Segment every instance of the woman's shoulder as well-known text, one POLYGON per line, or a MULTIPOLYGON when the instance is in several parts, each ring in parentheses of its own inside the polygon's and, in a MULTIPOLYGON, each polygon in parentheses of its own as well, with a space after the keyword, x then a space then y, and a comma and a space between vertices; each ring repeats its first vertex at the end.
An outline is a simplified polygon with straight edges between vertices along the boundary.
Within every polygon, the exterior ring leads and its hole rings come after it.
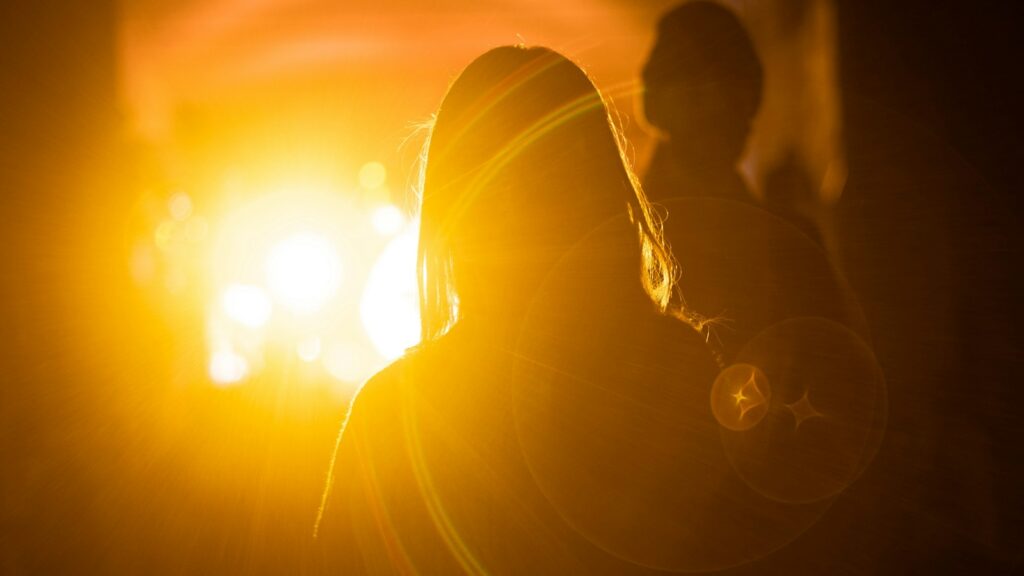
POLYGON ((437 358, 440 353, 438 349, 443 347, 444 342, 438 341, 427 344, 421 344, 409 349, 401 356, 377 372, 363 383, 355 394, 352 401, 352 412, 359 408, 393 406, 402 394, 407 394, 423 384, 423 375, 431 373, 430 366, 437 364, 437 358))
POLYGON ((387 403, 398 394, 400 390, 406 383, 410 370, 418 361, 416 351, 411 351, 393 361, 365 381, 356 392, 352 400, 351 412, 354 413, 369 406, 374 406, 387 403))
POLYGON ((416 362, 415 357, 407 354, 395 360, 365 381, 352 396, 343 419, 339 439, 339 453, 352 446, 367 444, 374 446, 377 451, 398 439, 394 434, 394 423, 401 420, 405 393, 409 386, 408 377, 410 366, 416 362))

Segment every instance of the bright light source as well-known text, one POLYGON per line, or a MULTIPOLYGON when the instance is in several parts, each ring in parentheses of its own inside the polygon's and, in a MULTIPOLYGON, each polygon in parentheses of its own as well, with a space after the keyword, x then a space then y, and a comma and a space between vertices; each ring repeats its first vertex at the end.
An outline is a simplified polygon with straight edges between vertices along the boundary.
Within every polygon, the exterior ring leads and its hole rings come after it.
POLYGON ((341 265, 335 248, 327 239, 319 235, 310 233, 303 233, 291 237, 274 246, 269 253, 266 265, 266 276, 268 285, 273 295, 287 308, 299 314, 307 314, 318 310, 328 302, 337 290, 341 277, 341 265))
POLYGON ((383 236, 390 236, 396 234, 401 230, 405 223, 405 218, 401 211, 396 206, 388 204, 377 208, 373 213, 371 219, 374 229, 383 236))
POLYGON ((248 364, 245 358, 229 350, 216 351, 212 354, 208 368, 210 377, 215 384, 222 385, 228 385, 237 383, 244 379, 248 372, 248 364))
POLYGON ((225 289, 221 297, 221 306, 227 316, 231 319, 246 327, 257 328, 266 324, 270 317, 272 310, 272 304, 266 292, 258 286, 239 284, 232 284, 225 289))
POLYGON ((416 277, 417 226, 413 226, 392 240, 378 258, 371 271, 365 288, 360 308, 362 321, 370 340, 381 355, 390 360, 400 357, 406 349, 417 344, 421 340, 416 277))
POLYGON ((407 347, 416 344, 419 335, 415 275, 416 230, 380 261, 370 288, 366 288, 371 269, 387 245, 404 236, 410 225, 407 217, 386 198, 386 185, 359 195, 319 186, 295 184, 279 191, 256 194, 246 202, 228 205, 223 215, 193 214, 182 223, 167 217, 173 229, 172 251, 182 235, 182 248, 194 247, 187 238, 189 226, 209 217, 207 282, 215 291, 208 293, 215 299, 207 309, 207 352, 215 382, 248 381, 264 369, 263 357, 279 359, 281 351, 305 369, 330 378, 317 378, 318 385, 326 385, 348 397, 356 384, 366 379, 407 347), (406 253, 401 264, 390 264, 396 250, 406 253), (394 267, 401 271, 398 286, 394 281, 394 267), (235 354, 221 354, 214 363, 215 352, 228 350, 235 354))
POLYGON ((312 362, 318 359, 321 353, 321 339, 315 336, 301 340, 297 345, 296 348, 297 355, 305 362, 312 362))
POLYGON ((369 190, 373 190, 382 186, 386 180, 386 168, 379 162, 370 162, 363 165, 360 170, 358 176, 360 185, 365 189, 369 190))

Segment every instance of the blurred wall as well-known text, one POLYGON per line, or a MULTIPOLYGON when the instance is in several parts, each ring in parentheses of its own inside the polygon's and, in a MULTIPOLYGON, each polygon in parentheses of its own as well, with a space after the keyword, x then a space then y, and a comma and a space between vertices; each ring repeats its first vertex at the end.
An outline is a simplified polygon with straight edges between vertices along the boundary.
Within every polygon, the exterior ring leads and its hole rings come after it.
POLYGON ((94 289, 118 292, 117 271, 105 222, 125 199, 111 162, 117 124, 116 57, 116 15, 114 2, 75 3, 42 1, 26 3, 5 3, 0 14, 0 124, 0 213, 4 216, 0 232, 0 316, 4 323, 0 368, 0 459, 3 471, 0 475, 0 571, 7 573, 65 573, 99 567, 103 554, 93 536, 101 525, 97 489, 108 471, 99 462, 100 431, 108 419, 95 388, 104 386, 89 372, 96 368, 90 343, 100 299, 94 289), (82 281, 101 279, 87 288, 82 281))

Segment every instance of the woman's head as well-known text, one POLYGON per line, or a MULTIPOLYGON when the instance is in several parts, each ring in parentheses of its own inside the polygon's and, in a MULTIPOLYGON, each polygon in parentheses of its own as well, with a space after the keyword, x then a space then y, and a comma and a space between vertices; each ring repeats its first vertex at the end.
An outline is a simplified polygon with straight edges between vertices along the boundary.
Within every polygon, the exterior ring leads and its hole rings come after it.
POLYGON ((434 120, 422 175, 422 197, 419 260, 420 298, 425 340, 441 335, 462 315, 500 311, 512 315, 523 312, 517 308, 559 257, 599 224, 625 214, 639 235, 632 280, 642 281, 656 303, 664 307, 672 287, 672 266, 650 208, 622 154, 621 143, 598 90, 579 67, 550 49, 507 46, 491 50, 473 61, 452 84, 434 120))

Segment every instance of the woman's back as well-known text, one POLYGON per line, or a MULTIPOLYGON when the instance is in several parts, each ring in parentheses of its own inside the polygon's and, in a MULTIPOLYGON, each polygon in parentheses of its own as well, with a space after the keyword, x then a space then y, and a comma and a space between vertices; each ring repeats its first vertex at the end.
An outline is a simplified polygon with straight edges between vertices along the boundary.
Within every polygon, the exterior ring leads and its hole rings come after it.
POLYGON ((706 398, 716 370, 699 337, 689 326, 652 312, 627 324, 587 321, 591 338, 581 339, 577 328, 529 335, 512 347, 489 339, 487 330, 466 322, 441 339, 406 356, 368 382, 355 401, 334 468, 334 481, 321 535, 335 559, 352 560, 366 572, 475 573, 623 573, 664 553, 667 541, 686 537, 665 521, 680 522, 680 505, 691 505, 693 494, 680 494, 684 479, 696 473, 685 464, 704 459, 699 476, 708 475, 710 460, 699 455, 720 452, 706 398))

